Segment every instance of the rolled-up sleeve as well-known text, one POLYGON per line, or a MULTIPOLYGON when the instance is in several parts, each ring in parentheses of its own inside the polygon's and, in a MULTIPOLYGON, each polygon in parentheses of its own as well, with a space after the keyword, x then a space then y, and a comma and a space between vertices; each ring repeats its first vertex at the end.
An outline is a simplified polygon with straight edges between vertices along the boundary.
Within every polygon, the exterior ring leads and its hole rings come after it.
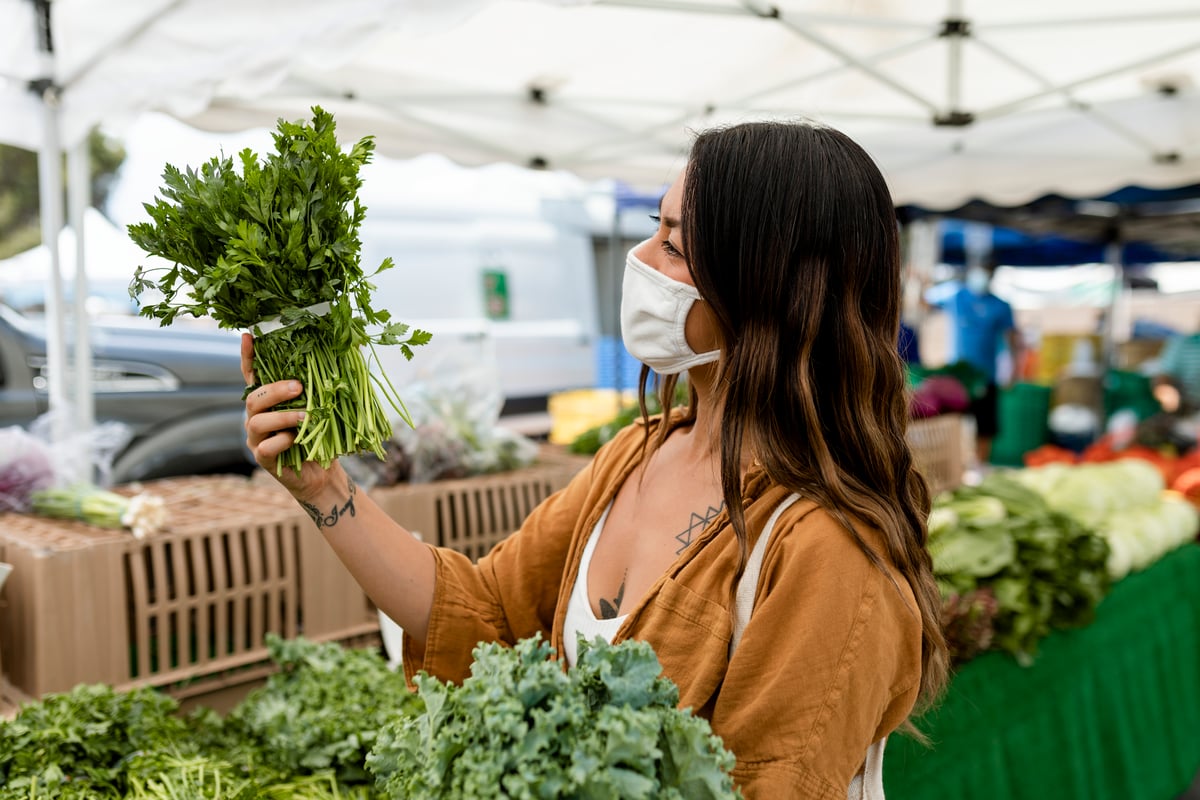
POLYGON ((469 675, 472 649, 481 641, 510 644, 539 632, 549 640, 565 566, 570 554, 574 531, 588 508, 596 460, 592 461, 564 488, 538 505, 516 533, 501 542, 476 564, 457 551, 431 546, 435 562, 435 591, 426 640, 420 641, 406 634, 403 646, 404 670, 409 680, 422 669, 441 679, 459 682, 469 675))

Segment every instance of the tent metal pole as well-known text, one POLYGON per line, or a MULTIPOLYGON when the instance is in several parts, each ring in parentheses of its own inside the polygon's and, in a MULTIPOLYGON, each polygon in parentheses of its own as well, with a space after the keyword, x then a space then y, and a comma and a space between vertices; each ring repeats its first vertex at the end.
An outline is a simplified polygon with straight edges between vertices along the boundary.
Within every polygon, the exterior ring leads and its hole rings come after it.
POLYGON ((1112 266, 1113 274, 1112 292, 1104 326, 1102 331, 1103 361, 1106 371, 1113 368, 1116 363, 1115 325, 1117 317, 1119 301, 1123 293, 1124 281, 1124 261, 1123 256, 1124 246, 1118 229, 1105 246, 1105 261, 1112 266))
MULTIPOLYGON (((929 30, 930 23, 920 20, 893 18, 873 15, 860 16, 812 13, 789 13, 789 17, 803 24, 827 24, 868 28, 900 30, 929 30)), ((723 15, 762 16, 749 8, 686 0, 595 0, 594 5, 723 15)))
POLYGON ((988 23, 984 27, 987 31, 1000 30, 1008 32, 1027 29, 1042 30, 1053 27, 1068 27, 1075 28, 1087 25, 1106 25, 1110 24, 1123 25, 1133 23, 1169 22, 1183 20, 1188 20, 1200 17, 1200 11, 1193 9, 1174 11, 1147 12, 1134 14, 1050 19, 1041 19, 988 23))
POLYGON ((606 312, 608 327, 613 331, 612 364, 614 371, 614 387, 619 398, 625 388, 623 380, 622 360, 623 343, 620 322, 620 311, 621 284, 624 266, 620 253, 622 211, 614 190, 614 203, 613 224, 610 235, 610 276, 606 312))
MULTIPOLYGON (((872 65, 868 60, 858 57, 839 45, 832 39, 821 35, 809 28, 781 15, 777 21, 801 38, 806 40, 840 59, 845 63, 859 70, 862 74, 891 89, 932 113, 937 113, 936 104, 890 75, 872 65)), ((743 4, 753 8, 749 0, 742 0, 743 4)))
MULTIPOLYGON (((1079 101, 1070 90, 1059 88, 1042 74, 991 43, 977 37, 974 41, 976 45, 985 50, 1014 69, 1029 77, 1047 89, 1060 93, 1073 109, 1093 119, 1151 155, 1157 152, 1156 145, 1123 124, 1086 103, 1079 101)), ((981 119, 988 118, 988 113, 976 115, 981 119)))
POLYGON ((977 117, 993 117, 1002 116, 1016 111, 1034 101, 1053 94, 1061 93, 1109 78, 1119 76, 1147 66, 1151 66, 1200 50, 1200 42, 1193 42, 1186 45, 1162 52, 1078 79, 1048 87, 1012 101, 976 112, 977 117))
MULTIPOLYGON (((948 56, 947 63, 948 72, 947 79, 947 111, 952 112, 961 110, 962 80, 962 62, 964 34, 947 35, 948 56)), ((949 5, 947 22, 963 20, 961 0, 950 0, 949 5)))
POLYGON ((45 311, 46 325, 46 359, 45 374, 51 425, 51 439, 56 444, 65 441, 72 432, 68 396, 66 389, 67 367, 66 329, 64 317, 64 295, 59 244, 63 224, 62 155, 59 139, 59 98, 57 88, 49 84, 42 93, 43 119, 43 139, 38 158, 39 200, 42 237, 50 257, 50 272, 45 311))
MULTIPOLYGON (((667 120, 595 146, 574 150, 560 156, 560 165, 591 163, 609 157, 597 158, 592 155, 600 148, 620 147, 631 143, 640 145, 645 138, 659 131, 676 129, 689 121, 706 116, 710 110, 702 108, 692 108, 673 115, 667 120)), ((850 64, 843 63, 796 79, 787 81, 723 102, 721 108, 727 111, 751 111, 755 109, 743 105, 763 97, 782 91, 793 89, 815 81, 834 76, 852 68, 850 64)), ((864 56, 860 59, 861 63, 872 64, 907 53, 929 43, 931 37, 924 35, 917 39, 864 56)), ((889 121, 926 125, 928 117, 911 115, 905 116, 864 113, 860 115, 839 113, 826 116, 889 121)), ((645 105, 661 109, 664 105, 659 100, 645 103, 628 103, 628 105, 645 105)), ((598 98, 589 98, 587 102, 596 103, 598 98)), ((615 99, 607 102, 620 103, 625 102, 615 99)))
MULTIPOLYGON (((75 233, 76 244, 74 286, 74 336, 73 359, 74 376, 73 387, 74 418, 77 432, 85 434, 93 429, 95 412, 92 382, 92 357, 90 337, 90 325, 87 303, 90 292, 87 272, 85 212, 90 205, 90 162, 89 141, 86 137, 67 151, 67 198, 70 223, 75 233)), ((89 468, 92 463, 90 448, 85 445, 85 452, 81 453, 81 472, 89 468)))

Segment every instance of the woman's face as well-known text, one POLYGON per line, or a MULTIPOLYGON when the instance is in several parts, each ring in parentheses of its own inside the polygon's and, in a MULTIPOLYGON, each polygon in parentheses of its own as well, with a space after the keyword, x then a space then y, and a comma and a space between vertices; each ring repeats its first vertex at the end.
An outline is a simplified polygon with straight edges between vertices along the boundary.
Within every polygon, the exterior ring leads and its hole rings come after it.
MULTIPOLYGON (((635 247, 633 253, 639 260, 667 277, 691 286, 695 285, 689 269, 683 247, 681 221, 681 206, 684 182, 686 178, 686 170, 676 180, 662 198, 658 216, 658 229, 655 234, 635 247)), ((685 337, 688 344, 697 354, 707 352, 719 348, 715 325, 710 308, 703 299, 693 304, 685 321, 685 337)))

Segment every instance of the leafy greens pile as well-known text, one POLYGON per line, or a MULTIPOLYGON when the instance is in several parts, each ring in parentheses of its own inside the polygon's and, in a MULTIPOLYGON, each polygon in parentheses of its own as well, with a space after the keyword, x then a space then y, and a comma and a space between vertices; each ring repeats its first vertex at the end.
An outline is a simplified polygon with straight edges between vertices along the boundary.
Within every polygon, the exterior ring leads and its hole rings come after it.
POLYGON ((254 367, 257 380, 264 384, 286 379, 299 379, 306 393, 283 407, 306 410, 295 445, 280 458, 280 465, 298 470, 305 459, 327 465, 339 455, 366 450, 384 458, 382 443, 392 435, 390 424, 371 386, 374 382, 403 421, 412 422, 394 387, 369 369, 360 347, 396 344, 409 359, 414 346, 428 342, 430 334, 391 320, 388 311, 372 309, 370 277, 394 266, 388 258, 370 276, 361 268, 358 232, 366 213, 357 196, 360 168, 371 159, 375 142, 368 136, 344 153, 338 145, 332 114, 314 106, 312 124, 280 121, 274 135, 275 151, 261 160, 249 148, 239 153, 240 173, 230 157, 214 157, 196 170, 165 166, 161 196, 145 207, 152 221, 129 226, 130 238, 146 252, 172 262, 171 268, 139 268, 129 290, 135 298, 152 289, 162 293, 160 301, 143 306, 140 313, 169 325, 178 315, 211 316, 224 328, 248 329, 256 333, 254 367))
POLYGON ((526 800, 653 797, 668 800, 716 800, 740 797, 729 774, 735 761, 704 720, 678 708, 678 687, 660 675, 661 667, 649 644, 628 641, 612 647, 599 640, 590 645, 581 639, 578 663, 565 674, 558 662, 549 659, 550 646, 535 636, 509 648, 484 643, 475 648, 471 675, 458 688, 421 674, 416 680, 426 710, 421 715, 396 721, 381 731, 367 765, 388 797, 418 800, 501 796, 526 800))
POLYGON ((648 644, 581 645, 580 665, 565 673, 540 640, 521 641, 513 650, 481 644, 472 676, 458 689, 421 676, 419 693, 409 693, 402 674, 391 671, 377 652, 271 637, 267 645, 280 670, 224 718, 206 709, 181 717, 175 700, 148 688, 119 693, 105 686, 86 686, 25 705, 13 721, 0 721, 0 800, 171 798, 178 800, 381 800, 395 798, 473 798, 646 797, 709 800, 738 797, 728 773, 734 761, 704 721, 676 708, 677 688, 659 674, 659 665, 648 644))
MULTIPOLYGON (((1051 508, 1040 495, 1004 473, 992 473, 976 487, 962 487, 937 497, 929 521, 929 545, 934 571, 948 609, 967 616, 966 624, 949 627, 950 631, 974 631, 977 636, 987 635, 987 646, 1009 652, 1024 664, 1032 660, 1039 641, 1053 629, 1085 626, 1093 620, 1096 607, 1112 585, 1106 566, 1110 548, 1102 537, 1074 517, 1051 508), (990 616, 991 630, 978 626, 980 614, 990 616)), ((979 649, 979 641, 952 643, 960 658, 979 649)))
POLYGON ((26 705, 12 722, 0 722, 0 800, 67 798, 175 798, 179 800, 323 800, 378 797, 363 766, 376 732, 387 720, 418 712, 421 701, 407 689, 403 676, 390 670, 378 653, 297 639, 289 641, 268 637, 268 649, 281 670, 223 719, 207 709, 180 717, 176 700, 149 688, 118 692, 106 686, 85 686, 26 705))

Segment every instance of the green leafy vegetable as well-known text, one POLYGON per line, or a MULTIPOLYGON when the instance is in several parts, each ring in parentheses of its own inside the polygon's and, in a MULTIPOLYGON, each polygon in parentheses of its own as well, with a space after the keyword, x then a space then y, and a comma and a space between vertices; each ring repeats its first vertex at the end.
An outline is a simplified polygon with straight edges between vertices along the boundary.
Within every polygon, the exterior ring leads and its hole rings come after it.
POLYGON ((961 660, 987 647, 1004 650, 1026 663, 1033 658, 1039 641, 1053 629, 1084 626, 1094 620, 1095 608, 1110 588, 1111 580, 1106 567, 1110 547, 1098 533, 1074 517, 1051 508, 1044 498, 1007 473, 992 473, 978 487, 963 487, 937 497, 929 526, 929 548, 936 577, 945 599, 944 615, 955 624, 955 655, 961 660), (985 642, 965 640, 972 634, 987 638, 985 642))
POLYGON ((471 677, 457 688, 422 675, 420 696, 407 691, 402 675, 390 671, 378 653, 301 640, 272 639, 270 655, 282 669, 223 719, 207 709, 182 718, 176 701, 149 688, 120 693, 104 686, 85 686, 26 705, 14 720, 0 723, 0 800, 171 798, 178 800, 373 800, 377 798, 606 798, 651 797, 672 800, 725 800, 738 797, 729 774, 734 761, 705 721, 677 708, 678 689, 664 676, 649 644, 628 642, 615 646, 581 643, 579 666, 565 672, 540 639, 525 640, 512 649, 480 644, 471 677))
POLYGON ((374 141, 368 136, 344 153, 337 144, 333 115, 315 106, 311 125, 279 121, 274 138, 276 151, 261 159, 248 149, 239 153, 240 174, 230 157, 214 157, 196 170, 166 166, 161 197, 145 207, 152 221, 129 226, 130 238, 144 250, 173 264, 158 271, 139 268, 129 290, 133 297, 157 289, 163 299, 143 307, 140 313, 169 325, 178 315, 211 316, 223 327, 256 331, 254 371, 260 383, 299 378, 306 393, 285 407, 306 410, 296 443, 280 458, 280 469, 314 459, 326 467, 338 455, 368 450, 384 458, 383 444, 392 434, 391 426, 372 388, 373 382, 404 422, 412 422, 393 385, 370 370, 360 348, 396 344, 411 359, 412 347, 429 342, 430 334, 391 320, 389 311, 372 309, 369 277, 393 266, 388 258, 369 276, 361 268, 358 232, 366 212, 357 197, 359 170, 373 155, 374 141), (283 326, 267 331, 269 320, 283 326))
POLYGON ((266 641, 272 659, 282 668, 260 689, 255 690, 226 718, 225 725, 233 739, 250 745, 258 763, 288 776, 329 769, 339 782, 349 784, 370 782, 363 764, 380 728, 398 716, 413 716, 421 710, 420 699, 407 688, 403 674, 391 671, 377 653, 299 639, 288 641, 270 634, 266 641))
POLYGON ((508 649, 492 643, 477 646, 471 675, 458 688, 421 674, 416 680, 426 710, 417 717, 398 720, 382 730, 367 763, 388 798, 433 799, 503 796, 522 799, 655 797, 682 800, 714 800, 739 797, 728 774, 735 761, 705 721, 677 708, 678 689, 660 674, 661 668, 649 644, 628 641, 612 647, 599 640, 590 645, 581 639, 578 665, 564 673, 560 663, 549 659, 551 648, 536 636, 508 649))

